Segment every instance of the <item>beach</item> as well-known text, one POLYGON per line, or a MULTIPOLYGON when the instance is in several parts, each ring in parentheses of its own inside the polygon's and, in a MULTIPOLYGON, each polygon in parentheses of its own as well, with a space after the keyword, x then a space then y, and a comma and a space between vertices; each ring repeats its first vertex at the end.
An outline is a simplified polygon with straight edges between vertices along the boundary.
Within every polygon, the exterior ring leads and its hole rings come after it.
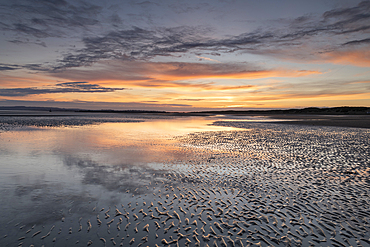
POLYGON ((0 195, 3 202, 0 207, 0 246, 247 246, 370 246, 369 178, 370 134, 368 127, 369 117, 305 116, 162 116, 146 114, 75 114, 64 116, 4 116, 0 118, 0 177, 1 184, 0 195))

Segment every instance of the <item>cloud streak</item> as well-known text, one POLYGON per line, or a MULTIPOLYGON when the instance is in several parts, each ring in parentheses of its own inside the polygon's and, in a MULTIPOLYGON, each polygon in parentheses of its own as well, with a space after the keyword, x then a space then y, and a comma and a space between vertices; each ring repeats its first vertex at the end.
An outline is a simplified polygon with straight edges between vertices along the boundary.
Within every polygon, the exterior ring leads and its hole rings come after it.
POLYGON ((21 68, 21 66, 13 64, 1 64, 0 62, 0 71, 9 71, 16 70, 21 68))
POLYGON ((125 88, 113 88, 103 87, 96 84, 91 84, 87 82, 68 82, 56 84, 56 86, 52 86, 40 88, 36 87, 20 88, 0 88, 0 96, 14 97, 18 96, 36 95, 44 94, 67 93, 94 93, 113 92, 121 90, 125 90, 125 88))
POLYGON ((91 70, 77 69, 55 72, 49 74, 56 77, 71 80, 82 80, 83 78, 89 81, 95 81, 101 84, 107 84, 111 86, 137 88, 150 88, 163 89, 165 88, 177 90, 210 90, 214 91, 221 90, 248 90, 257 87, 252 85, 247 81, 258 79, 273 77, 278 77, 295 78, 321 74, 321 71, 307 70, 296 70, 283 68, 267 69, 263 69, 248 63, 227 63, 229 64, 217 63, 208 64, 200 63, 190 63, 170 62, 166 63, 134 61, 116 61, 112 62, 99 62, 91 70), (237 80, 236 85, 225 85, 225 81, 237 80))
POLYGON ((117 102, 95 101, 85 101, 81 100, 67 101, 60 101, 50 100, 46 102, 42 101, 33 100, 35 101, 23 100, 5 100, 0 100, 0 106, 31 106, 29 105, 38 106, 57 107, 73 108, 88 109, 130 109, 128 110, 137 109, 164 110, 167 110, 172 107, 190 110, 194 110, 192 105, 186 104, 173 104, 159 103, 131 102, 117 102))

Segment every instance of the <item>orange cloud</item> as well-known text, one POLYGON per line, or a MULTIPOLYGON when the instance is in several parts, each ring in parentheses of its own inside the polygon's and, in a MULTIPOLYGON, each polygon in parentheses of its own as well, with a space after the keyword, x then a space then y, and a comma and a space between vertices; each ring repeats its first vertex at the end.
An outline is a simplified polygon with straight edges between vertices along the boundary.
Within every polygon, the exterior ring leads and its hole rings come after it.
POLYGON ((150 63, 150 74, 160 80, 170 80, 172 81, 188 79, 257 79, 273 77, 298 77, 321 73, 317 71, 299 70, 273 69, 275 70, 264 70, 258 69, 246 64, 214 64, 192 63, 150 63))
POLYGON ((126 88, 127 87, 134 88, 145 88, 168 89, 177 89, 183 91, 183 90, 194 91, 194 90, 201 91, 219 91, 246 90, 257 89, 261 86, 251 85, 229 85, 231 86, 223 85, 219 85, 213 82, 205 83, 206 82, 201 83, 179 82, 168 81, 163 81, 128 81, 130 82, 124 81, 117 81, 103 82, 105 81, 98 82, 100 85, 109 84, 111 87, 112 85, 117 86, 124 84, 126 88))
POLYGON ((320 56, 326 61, 337 64, 352 65, 353 65, 361 67, 370 67, 370 45, 365 48, 367 49, 355 50, 335 51, 321 54, 323 55, 320 56))
POLYGON ((370 81, 357 81, 353 82, 348 83, 350 84, 365 84, 370 83, 370 81))
POLYGON ((259 69, 249 64, 240 63, 236 64, 225 64, 187 63, 174 62, 170 63, 148 62, 109 61, 111 62, 101 62, 93 68, 87 69, 72 69, 60 72, 49 74, 57 77, 75 81, 87 81, 111 86, 126 87, 171 88, 196 88, 206 90, 230 90, 245 89, 252 86, 227 86, 223 88, 218 88, 213 82, 198 83, 192 83, 188 80, 205 80, 230 79, 228 80, 242 79, 246 80, 276 77, 300 77, 319 74, 322 72, 307 70, 292 70, 281 68, 266 70, 259 69))
POLYGON ((339 82, 321 79, 314 76, 322 72, 311 70, 300 70, 288 69, 280 67, 272 69, 262 69, 247 63, 228 64, 214 63, 169 63, 149 62, 106 61, 97 63, 91 67, 75 68, 48 74, 44 76, 40 73, 28 78, 30 84, 27 84, 27 75, 20 74, 19 77, 12 77, 0 73, 0 79, 5 79, 4 88, 19 88, 34 87, 42 89, 54 87, 58 84, 74 82, 85 82, 103 87, 112 88, 113 92, 85 93, 74 92, 70 93, 59 93, 8 97, 4 96, 0 98, 12 100, 16 99, 40 101, 71 102, 80 101, 91 102, 106 102, 117 104, 129 104, 133 102, 147 106, 154 107, 166 105, 170 107, 206 107, 210 108, 263 106, 264 107, 277 107, 291 104, 311 106, 316 102, 331 102, 343 100, 343 105, 351 105, 344 102, 353 102, 358 99, 365 103, 369 94, 364 94, 364 88, 369 82, 367 78, 363 79, 339 82), (304 81, 294 78, 305 77, 304 81), (115 88, 123 88, 128 89, 120 91, 115 88), (306 82, 314 77, 315 81, 306 82))
POLYGON ((306 93, 308 94, 297 93, 291 92, 293 93, 278 93, 267 95, 262 96, 260 95, 252 95, 248 97, 244 97, 239 99, 239 101, 243 101, 246 102, 250 101, 254 102, 259 101, 268 101, 291 100, 304 100, 306 101, 310 99, 320 99, 318 98, 334 99, 349 100, 353 100, 358 99, 362 96, 366 96, 370 95, 370 93, 364 92, 351 92, 329 93, 306 93))
POLYGON ((34 74, 24 73, 20 71, 17 71, 16 76, 14 75, 8 75, 6 72, 0 73, 0 77, 1 87, 23 87, 28 86, 26 87, 38 86, 47 85, 51 82, 55 81, 55 78, 48 76, 38 74, 34 74))
POLYGON ((320 74, 320 72, 314 71, 296 71, 272 70, 270 71, 248 71, 244 72, 226 73, 222 74, 222 73, 216 74, 218 73, 208 73, 210 74, 205 73, 173 74, 169 75, 167 74, 163 74, 155 75, 161 80, 168 80, 175 81, 180 80, 203 79, 245 79, 249 80, 276 77, 298 77, 310 75, 315 74, 320 74))

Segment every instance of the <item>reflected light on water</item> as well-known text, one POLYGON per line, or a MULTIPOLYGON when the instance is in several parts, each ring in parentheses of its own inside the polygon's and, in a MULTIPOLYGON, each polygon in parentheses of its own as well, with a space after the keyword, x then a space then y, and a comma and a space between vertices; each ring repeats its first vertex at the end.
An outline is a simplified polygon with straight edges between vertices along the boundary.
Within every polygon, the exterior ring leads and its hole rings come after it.
POLYGON ((17 177, 45 173, 52 175, 53 179, 59 180, 61 176, 56 175, 56 171, 60 172, 60 165, 65 163, 65 159, 73 157, 85 160, 91 160, 99 164, 110 165, 132 165, 145 164, 151 162, 159 162, 168 161, 186 154, 180 153, 173 137, 195 132, 229 130, 234 129, 229 127, 211 126, 213 119, 196 117, 184 117, 171 119, 151 119, 144 122, 124 123, 103 123, 96 125, 92 125, 65 127, 55 127, 51 128, 45 127, 25 127, 1 133, 0 148, 2 155, 2 177, 9 179, 9 174, 17 177))
MULTIPOLYGON (((88 206, 88 201, 99 201, 103 203, 113 200, 122 200, 126 193, 116 194, 117 191, 124 192, 130 187, 147 182, 136 178, 145 174, 162 173, 157 169, 153 169, 153 164, 158 164, 164 172, 166 163, 191 154, 191 151, 182 149, 175 145, 176 141, 174 137, 194 132, 228 130, 233 129, 229 127, 209 126, 215 120, 208 118, 200 118, 185 117, 169 119, 147 119, 143 122, 115 123, 110 122, 93 125, 58 127, 21 127, 0 133, 0 198, 8 203, 0 205, 0 211, 7 214, 0 214, 2 223, 8 224, 17 220, 31 224, 41 221, 55 220, 72 201, 75 205, 88 206), (37 212, 52 211, 47 214, 47 220, 37 212), (18 212, 28 212, 27 216, 18 212)), ((0 231, 6 231, 5 225, 0 231)))

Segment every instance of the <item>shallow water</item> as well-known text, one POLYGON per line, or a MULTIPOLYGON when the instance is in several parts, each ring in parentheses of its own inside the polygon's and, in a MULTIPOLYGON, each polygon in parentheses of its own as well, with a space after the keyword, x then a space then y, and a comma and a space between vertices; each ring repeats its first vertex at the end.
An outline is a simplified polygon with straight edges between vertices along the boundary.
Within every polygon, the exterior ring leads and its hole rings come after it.
POLYGON ((116 245, 129 246, 168 246, 207 246, 245 246, 259 244, 263 246, 309 245, 326 246, 368 246, 370 242, 369 178, 370 130, 350 128, 312 127, 272 124, 249 121, 220 121, 216 118, 188 117, 176 118, 155 118, 146 116, 126 117, 91 117, 69 117, 40 119, 35 117, 6 119, 2 121, 3 130, 0 134, 0 246, 42 246, 112 246, 116 245))

